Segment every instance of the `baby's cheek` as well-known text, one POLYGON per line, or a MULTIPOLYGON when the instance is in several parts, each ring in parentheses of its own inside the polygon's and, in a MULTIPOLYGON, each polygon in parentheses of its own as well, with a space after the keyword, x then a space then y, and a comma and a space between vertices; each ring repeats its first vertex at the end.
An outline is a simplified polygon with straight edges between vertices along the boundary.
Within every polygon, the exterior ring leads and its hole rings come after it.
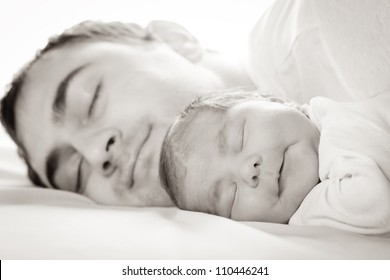
POLYGON ((254 194, 249 194, 244 191, 239 193, 233 208, 232 210, 232 214, 231 218, 235 220, 244 221, 262 221, 267 214, 264 210, 264 204, 259 196, 254 194))

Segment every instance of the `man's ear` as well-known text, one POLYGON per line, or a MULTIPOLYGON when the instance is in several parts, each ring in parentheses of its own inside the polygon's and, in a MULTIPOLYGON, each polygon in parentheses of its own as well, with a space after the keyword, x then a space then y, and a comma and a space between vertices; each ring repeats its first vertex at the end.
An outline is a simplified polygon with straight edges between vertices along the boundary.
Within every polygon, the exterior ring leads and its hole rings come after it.
POLYGON ((176 23, 167 21, 157 20, 149 23, 147 28, 152 34, 160 39, 171 47, 175 51, 192 62, 195 63, 199 62, 203 56, 203 49, 198 40, 188 31, 180 25, 176 23))

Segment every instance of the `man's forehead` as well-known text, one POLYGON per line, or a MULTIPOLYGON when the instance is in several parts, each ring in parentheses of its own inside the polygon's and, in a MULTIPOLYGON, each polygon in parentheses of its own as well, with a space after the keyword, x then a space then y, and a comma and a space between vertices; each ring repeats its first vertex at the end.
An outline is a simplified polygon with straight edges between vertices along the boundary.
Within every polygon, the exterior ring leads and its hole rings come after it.
POLYGON ((70 70, 69 68, 75 67, 84 63, 84 59, 88 59, 88 52, 85 44, 79 44, 79 45, 57 48, 47 52, 41 56, 38 60, 34 62, 32 66, 29 70, 27 76, 27 83, 31 86, 45 85, 45 83, 50 82, 54 78, 60 79, 66 72, 70 70))
POLYGON ((46 117, 50 112, 51 106, 56 95, 60 85, 68 75, 85 64, 88 59, 81 48, 76 48, 71 46, 52 50, 44 54, 36 61, 32 65, 28 71, 16 106, 17 111, 21 111, 21 115, 25 115, 28 117, 36 115, 40 115, 37 111, 38 107, 46 117))
MULTIPOLYGON (((138 52, 134 51, 135 48, 120 42, 106 41, 84 41, 79 42, 69 43, 64 46, 57 47, 41 55, 32 65, 28 71, 25 84, 28 84, 29 88, 45 89, 45 86, 49 86, 57 82, 75 68, 79 67, 87 63, 92 64, 106 56, 111 56, 114 54, 122 55, 123 53, 130 58, 138 59, 138 52)), ((95 64, 90 67, 95 67, 95 64)))

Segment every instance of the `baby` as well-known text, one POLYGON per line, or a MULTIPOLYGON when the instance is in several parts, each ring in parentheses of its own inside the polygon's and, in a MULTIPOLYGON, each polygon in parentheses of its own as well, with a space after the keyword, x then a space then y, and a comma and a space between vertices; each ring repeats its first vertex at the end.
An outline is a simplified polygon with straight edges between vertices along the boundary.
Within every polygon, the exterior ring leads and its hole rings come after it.
POLYGON ((362 102, 342 104, 323 98, 313 98, 309 105, 300 106, 283 99, 239 90, 231 92, 215 94, 200 98, 189 105, 168 130, 162 147, 160 161, 160 176, 162 183, 174 202, 179 208, 213 214, 238 220, 298 224, 324 225, 367 234, 378 234, 390 231, 390 112, 390 97, 385 95, 362 102))

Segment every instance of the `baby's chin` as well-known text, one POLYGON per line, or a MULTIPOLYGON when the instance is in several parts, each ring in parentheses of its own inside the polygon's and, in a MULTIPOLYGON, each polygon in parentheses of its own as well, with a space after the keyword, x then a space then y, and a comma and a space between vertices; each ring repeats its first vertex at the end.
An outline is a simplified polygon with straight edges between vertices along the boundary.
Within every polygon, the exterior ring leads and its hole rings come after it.
POLYGON ((301 176, 294 175, 289 178, 288 175, 286 179, 283 183, 283 192, 280 193, 279 200, 276 211, 279 212, 278 218, 283 219, 283 223, 287 223, 292 216, 298 209, 301 204, 312 189, 317 185, 319 181, 318 174, 318 169, 314 169, 311 167, 305 169, 306 173, 301 176))
POLYGON ((231 219, 239 221, 252 221, 259 222, 274 223, 287 224, 290 219, 299 207, 300 203, 304 200, 300 197, 295 197, 293 202, 291 199, 285 200, 280 198, 275 202, 265 207, 265 205, 253 204, 245 209, 239 209, 242 211, 237 211, 233 213, 231 219), (298 204, 297 201, 301 201, 298 204))
POLYGON ((276 223, 286 224, 293 215, 295 211, 289 211, 285 204, 277 203, 267 209, 258 209, 254 207, 249 210, 239 213, 235 213, 231 218, 238 221, 253 221, 257 222, 276 223))

